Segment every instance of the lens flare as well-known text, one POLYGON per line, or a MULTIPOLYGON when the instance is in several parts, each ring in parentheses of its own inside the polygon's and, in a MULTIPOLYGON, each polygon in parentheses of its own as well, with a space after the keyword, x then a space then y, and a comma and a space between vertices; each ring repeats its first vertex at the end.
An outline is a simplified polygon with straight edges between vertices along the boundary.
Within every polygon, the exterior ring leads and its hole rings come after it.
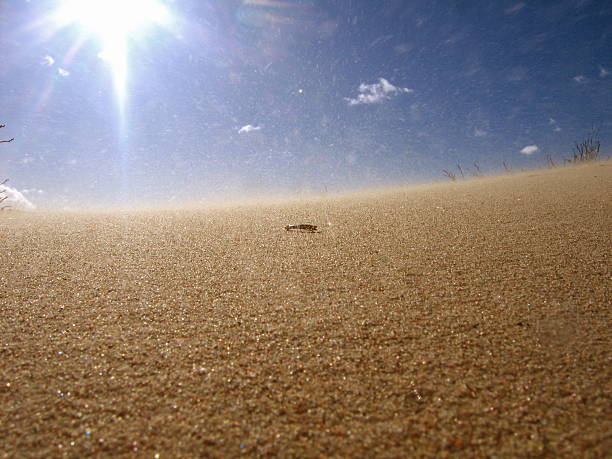
POLYGON ((170 15, 165 6, 155 0, 62 0, 54 18, 60 27, 75 24, 82 28, 84 33, 94 35, 100 42, 102 49, 98 56, 108 63, 112 71, 114 84, 120 110, 122 113, 125 107, 128 75, 128 42, 131 36, 140 29, 149 25, 168 25, 170 21, 170 15))

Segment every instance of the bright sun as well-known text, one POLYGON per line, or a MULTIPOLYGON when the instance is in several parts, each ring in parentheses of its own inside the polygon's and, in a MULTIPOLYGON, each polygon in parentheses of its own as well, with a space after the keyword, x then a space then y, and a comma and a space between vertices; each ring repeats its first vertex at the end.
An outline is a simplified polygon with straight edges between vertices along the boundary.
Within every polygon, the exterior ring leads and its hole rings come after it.
POLYGON ((102 49, 99 56, 110 64, 112 69, 115 88, 121 105, 124 102, 128 70, 127 66, 128 58, 128 39, 139 29, 151 24, 169 25, 170 17, 168 10, 159 2, 155 0, 61 0, 57 13, 56 20, 62 25, 78 24, 87 34, 94 34, 101 43, 102 49))

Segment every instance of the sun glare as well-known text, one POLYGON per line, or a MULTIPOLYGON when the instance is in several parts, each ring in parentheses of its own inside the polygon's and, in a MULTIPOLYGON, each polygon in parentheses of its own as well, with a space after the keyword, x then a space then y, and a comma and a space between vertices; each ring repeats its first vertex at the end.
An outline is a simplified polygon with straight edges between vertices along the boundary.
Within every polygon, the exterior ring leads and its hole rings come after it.
POLYGON ((63 0, 58 8, 56 18, 60 25, 65 26, 73 24, 79 25, 85 34, 91 34, 96 36, 102 48, 98 56, 109 63, 112 70, 114 83, 120 107, 124 105, 128 72, 128 41, 131 35, 135 34, 138 30, 148 25, 168 25, 170 20, 169 12, 161 3, 155 0, 63 0))

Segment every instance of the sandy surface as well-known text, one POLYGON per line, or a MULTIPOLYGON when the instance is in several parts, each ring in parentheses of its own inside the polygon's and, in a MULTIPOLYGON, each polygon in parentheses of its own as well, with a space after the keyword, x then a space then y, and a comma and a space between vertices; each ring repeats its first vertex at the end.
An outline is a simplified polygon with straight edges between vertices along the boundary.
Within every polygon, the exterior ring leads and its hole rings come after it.
POLYGON ((89 214, 0 213, 0 457, 104 456, 181 457, 196 456, 281 455, 286 457, 452 455, 603 457, 612 450, 611 268, 612 228, 612 162, 592 165, 305 202, 196 211, 89 214), (294 233, 283 230, 288 223, 320 224, 321 233, 294 233))

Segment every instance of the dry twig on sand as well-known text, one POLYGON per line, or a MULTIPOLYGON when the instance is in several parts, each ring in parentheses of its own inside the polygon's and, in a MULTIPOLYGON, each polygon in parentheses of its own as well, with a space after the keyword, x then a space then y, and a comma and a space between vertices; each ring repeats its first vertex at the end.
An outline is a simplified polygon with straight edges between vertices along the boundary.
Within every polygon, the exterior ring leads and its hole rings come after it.
POLYGON ((318 228, 316 225, 306 224, 298 224, 296 225, 289 225, 285 226, 285 231, 289 231, 312 232, 310 233, 318 232, 318 228))

